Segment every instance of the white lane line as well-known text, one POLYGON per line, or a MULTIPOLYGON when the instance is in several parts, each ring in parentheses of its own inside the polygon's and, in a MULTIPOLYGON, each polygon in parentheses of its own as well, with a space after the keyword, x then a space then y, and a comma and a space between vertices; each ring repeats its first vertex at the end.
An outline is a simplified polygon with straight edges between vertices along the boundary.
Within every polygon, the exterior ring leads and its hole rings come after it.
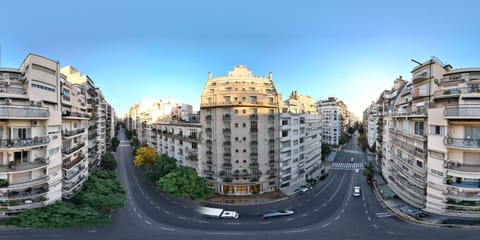
POLYGON ((373 227, 374 227, 378 229, 379 227, 377 225, 373 224, 372 223, 373 227))
POLYGON ((304 203, 302 202, 301 202, 296 205, 299 206, 300 206, 304 203))
POLYGON ((366 207, 366 203, 364 203, 364 207, 366 207))
POLYGON ((188 208, 188 206, 184 205, 181 206, 186 209, 188 208))
POLYGON ((197 222, 202 223, 209 223, 211 222, 200 220, 197 222))
POLYGON ((313 212, 318 212, 319 210, 319 208, 317 208, 313 210, 315 211, 313 212))
POLYGON ((305 201, 309 202, 313 199, 308 199, 305 201))
POLYGON ((287 234, 291 233, 295 233, 304 232, 308 231, 308 229, 298 229, 300 230, 296 230, 284 231, 283 233, 287 234))
POLYGON ((365 210, 365 213, 368 214, 368 210, 365 210))
POLYGON ((260 222, 260 224, 269 224, 273 222, 269 221, 267 222, 260 222))
POLYGON ((152 223, 146 220, 145 219, 145 223, 151 225, 152 223))
POLYGON ((371 217, 369 216, 368 215, 368 220, 371 221, 371 217))
POLYGON ((136 215, 140 218, 142 218, 140 214, 138 214, 136 215))
POLYGON ((345 210, 346 209, 342 209, 341 214, 343 214, 345 210))
POLYGON ((235 222, 230 222, 226 224, 233 225, 238 225, 241 223, 235 222))
POLYGON ((302 214, 301 217, 305 217, 309 215, 308 213, 304 213, 306 214, 302 214))
POLYGON ((341 215, 336 216, 335 220, 337 220, 341 217, 340 216, 341 215))
POLYGON ((186 217, 181 216, 177 216, 177 218, 184 220, 186 220, 186 217))
POLYGON ((175 231, 175 229, 166 227, 161 227, 161 229, 169 231, 175 231))
POLYGON ((178 202, 174 201, 172 202, 176 205, 178 205, 178 202))
POLYGON ((160 210, 161 208, 158 206, 156 206, 156 209, 160 210))
POLYGON ((211 235, 244 235, 247 233, 241 232, 206 232, 206 234, 211 235))
POLYGON ((135 207, 133 208, 134 212, 138 212, 137 211, 135 207))
POLYGON ((154 205, 154 202, 150 200, 150 202, 149 200, 150 204, 154 205))
POLYGON ((286 219, 285 221, 291 221, 295 218, 288 218, 290 219, 286 219))
POLYGON ((165 210, 164 209, 164 213, 168 215, 170 215, 170 212, 165 210))
POLYGON ((331 224, 329 223, 325 223, 327 224, 324 224, 320 227, 324 227, 323 228, 328 226, 329 225, 331 224))

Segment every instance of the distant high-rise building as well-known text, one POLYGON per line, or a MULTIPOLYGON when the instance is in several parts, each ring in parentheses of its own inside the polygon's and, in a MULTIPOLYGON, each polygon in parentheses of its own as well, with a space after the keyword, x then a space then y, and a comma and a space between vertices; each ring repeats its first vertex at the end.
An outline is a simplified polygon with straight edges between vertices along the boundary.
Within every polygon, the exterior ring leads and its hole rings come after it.
POLYGON ((318 113, 321 115, 322 127, 322 143, 329 145, 338 146, 340 143, 340 139, 342 135, 346 133, 350 123, 349 112, 346 105, 341 101, 334 97, 330 97, 326 100, 317 101, 316 105, 318 113))

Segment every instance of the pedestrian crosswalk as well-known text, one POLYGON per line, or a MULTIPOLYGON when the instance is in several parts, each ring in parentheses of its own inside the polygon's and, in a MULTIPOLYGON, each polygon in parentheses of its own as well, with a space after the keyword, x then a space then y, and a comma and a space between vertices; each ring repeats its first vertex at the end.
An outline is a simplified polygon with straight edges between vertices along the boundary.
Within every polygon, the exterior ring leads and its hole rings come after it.
POLYGON ((333 169, 342 169, 349 170, 358 169, 362 169, 364 168, 364 164, 360 162, 352 163, 334 162, 332 162, 330 168, 333 169))

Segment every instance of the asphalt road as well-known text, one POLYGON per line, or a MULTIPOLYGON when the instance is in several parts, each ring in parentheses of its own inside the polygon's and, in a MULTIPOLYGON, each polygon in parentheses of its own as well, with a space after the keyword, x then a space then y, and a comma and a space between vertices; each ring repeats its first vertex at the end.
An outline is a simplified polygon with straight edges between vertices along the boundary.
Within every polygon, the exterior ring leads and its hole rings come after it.
MULTIPOLYGON (((181 201, 170 198, 150 184, 144 181, 140 170, 133 166, 133 158, 130 146, 122 131, 118 134, 122 142, 115 153, 118 163, 118 175, 127 192, 125 207, 111 214, 113 225, 97 228, 43 229, 18 229, 4 228, 0 230, 0 239, 109 239, 210 239, 260 239, 264 240, 276 239, 381 239, 478 239, 480 230, 438 228, 404 222, 389 214, 377 200, 373 191, 366 183, 361 171, 349 170, 331 170, 328 178, 303 195, 295 196, 283 201, 264 205, 225 207, 240 212, 240 218, 235 220, 203 218, 195 212, 198 203, 190 201, 181 201), (281 209, 292 209, 296 213, 291 216, 265 220, 260 217, 262 212, 281 209), (360 186, 362 190, 361 197, 353 197, 352 190, 354 186, 360 186)), ((367 158, 353 139, 342 151, 337 153, 335 162, 349 162, 353 156, 355 162, 366 162, 367 158)))

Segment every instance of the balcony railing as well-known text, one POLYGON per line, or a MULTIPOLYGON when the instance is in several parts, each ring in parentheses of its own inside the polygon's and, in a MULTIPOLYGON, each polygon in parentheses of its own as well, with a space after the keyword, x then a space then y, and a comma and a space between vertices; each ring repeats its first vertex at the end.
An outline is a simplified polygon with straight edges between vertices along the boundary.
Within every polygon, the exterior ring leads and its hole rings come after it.
POLYGON ((5 193, 4 192, 2 196, 0 196, 0 200, 4 201, 18 199, 16 200, 22 199, 36 197, 45 194, 49 191, 48 184, 41 185, 43 186, 30 187, 18 190, 10 190, 5 193))
POLYGON ((62 149, 62 152, 67 155, 68 155, 76 151, 86 145, 85 144, 84 142, 81 143, 76 145, 70 148, 66 148, 62 149))
POLYGON ((10 119, 14 118, 16 119, 20 118, 39 119, 48 119, 50 114, 48 108, 40 107, 26 106, 4 105, 0 105, 0 119, 10 119))
POLYGON ((22 139, 4 139, 0 140, 0 149, 5 148, 19 148, 32 147, 44 145, 48 145, 48 144, 50 140, 48 136, 44 136, 42 137, 38 137, 22 139))
POLYGON ((417 116, 426 116, 427 114, 427 109, 424 107, 418 107, 414 109, 410 109, 402 111, 394 111, 392 115, 395 117, 400 117, 417 116))
POLYGON ((85 132, 85 128, 78 128, 80 129, 70 130, 65 130, 62 132, 63 136, 68 137, 74 136, 75 135, 80 134, 85 132))
POLYGON ((444 140, 444 145, 446 146, 463 148, 478 149, 480 149, 480 139, 464 138, 459 138, 445 137, 444 140))
POLYGON ((85 155, 84 154, 80 154, 80 155, 76 157, 76 158, 72 160, 67 163, 65 163, 63 167, 68 170, 72 168, 72 167, 76 165, 85 158, 85 155))
POLYGON ((222 118, 224 119, 222 120, 231 120, 231 115, 229 114, 224 114, 222 118))
POLYGON ((480 118, 480 105, 459 105, 457 106, 449 106, 445 107, 444 114, 446 118, 454 117, 458 118, 462 117, 473 118, 480 118))
POLYGON ((256 114, 251 114, 249 117, 250 120, 258 120, 258 115, 256 114))
POLYGON ((447 161, 443 163, 444 168, 445 168, 463 172, 480 172, 480 163, 478 164, 467 164, 461 163, 457 161, 447 161))
POLYGON ((253 133, 254 133, 258 132, 258 128, 250 128, 250 132, 253 133))
POLYGON ((33 160, 33 161, 24 163, 19 161, 13 161, 8 163, 10 164, 6 165, 0 165, 0 172, 7 172, 24 171, 33 169, 47 166, 49 164, 49 160, 47 158, 43 157, 38 157, 33 160))
POLYGON ((230 133, 231 131, 231 129, 229 128, 224 128, 223 131, 223 133, 230 133))

